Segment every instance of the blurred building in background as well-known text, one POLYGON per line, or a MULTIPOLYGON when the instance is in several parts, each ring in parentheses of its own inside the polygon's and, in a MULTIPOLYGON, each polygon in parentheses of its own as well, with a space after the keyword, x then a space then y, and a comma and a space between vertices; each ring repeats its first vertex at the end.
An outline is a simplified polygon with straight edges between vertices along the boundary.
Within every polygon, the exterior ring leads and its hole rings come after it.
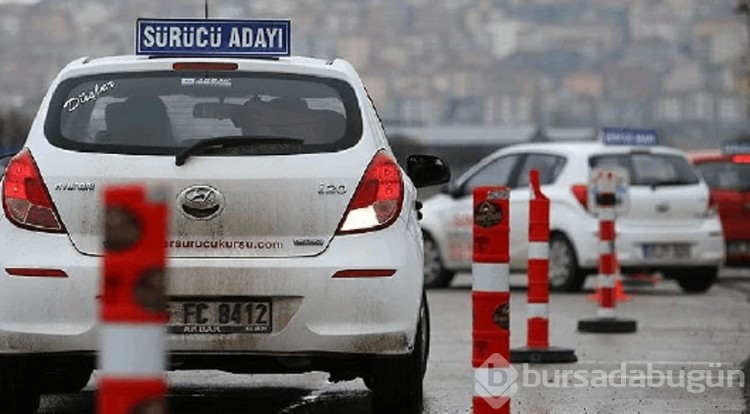
MULTIPOLYGON (((458 125, 486 128, 528 126, 535 131, 553 127, 597 128, 604 125, 657 128, 666 142, 686 148, 707 148, 748 128, 746 75, 747 35, 743 17, 735 14, 736 0, 373 0, 209 0, 212 18, 290 18, 293 22, 293 54, 327 57, 339 56, 351 61, 361 73, 388 129, 458 125)), ((65 63, 79 56, 131 53, 135 17, 202 17, 204 0, 122 0, 107 2, 96 0, 0 0, 0 107, 18 108, 30 114, 35 110, 52 77, 65 63)), ((466 134, 453 132, 457 141, 466 134)))

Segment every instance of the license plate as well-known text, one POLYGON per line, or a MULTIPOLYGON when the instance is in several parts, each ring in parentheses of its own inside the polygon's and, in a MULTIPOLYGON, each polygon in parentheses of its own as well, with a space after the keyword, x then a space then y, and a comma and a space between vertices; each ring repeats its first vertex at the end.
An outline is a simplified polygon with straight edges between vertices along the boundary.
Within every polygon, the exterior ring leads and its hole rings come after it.
POLYGON ((169 307, 170 317, 166 332, 180 334, 233 334, 240 333, 255 334, 272 333, 272 302, 268 299, 247 298, 249 299, 225 300, 182 300, 170 302, 169 307))
POLYGON ((726 248, 727 254, 732 255, 743 255, 750 254, 750 242, 744 241, 731 241, 726 243, 726 248))
POLYGON ((691 254, 690 249, 690 245, 682 243, 680 244, 647 244, 643 245, 643 253, 645 258, 650 259, 681 259, 690 258, 691 254))

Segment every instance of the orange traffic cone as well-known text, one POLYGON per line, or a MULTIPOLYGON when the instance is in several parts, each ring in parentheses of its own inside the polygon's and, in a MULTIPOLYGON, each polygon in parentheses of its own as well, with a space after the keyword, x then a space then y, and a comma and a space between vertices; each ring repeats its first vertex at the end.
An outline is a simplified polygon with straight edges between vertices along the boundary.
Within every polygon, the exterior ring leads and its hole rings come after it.
POLYGON ((616 279, 615 286, 615 296, 617 301, 620 302, 628 301, 632 299, 630 295, 627 294, 624 290, 622 281, 622 277, 621 276, 616 279))
MULTIPOLYGON (((624 290, 623 284, 620 276, 615 281, 615 295, 616 301, 621 302, 628 301, 632 299, 624 290)), ((599 301, 601 294, 601 289, 597 286, 594 293, 586 296, 587 300, 595 302, 599 301)))

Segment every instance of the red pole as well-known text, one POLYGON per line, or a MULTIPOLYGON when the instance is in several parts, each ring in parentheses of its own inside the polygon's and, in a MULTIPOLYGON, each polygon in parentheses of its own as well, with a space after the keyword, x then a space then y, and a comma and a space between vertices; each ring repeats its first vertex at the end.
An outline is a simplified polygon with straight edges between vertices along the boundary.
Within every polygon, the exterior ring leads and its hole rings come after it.
POLYGON ((600 289, 598 315, 600 317, 611 318, 615 317, 615 308, 616 304, 615 291, 617 261, 615 247, 615 211, 613 207, 606 206, 601 208, 599 219, 599 233, 600 237, 599 246, 600 256, 598 285, 600 289))
POLYGON ((166 206, 163 201, 151 203, 147 201, 145 190, 140 185, 106 188, 104 196, 106 208, 105 229, 105 251, 103 271, 103 292, 100 309, 101 325, 99 329, 100 348, 99 365, 102 375, 98 383, 97 412, 101 414, 166 413, 165 395, 167 387, 164 372, 166 362, 164 326, 168 319, 165 290, 165 272, 166 206))
POLYGON ((473 326, 473 349, 472 364, 474 375, 473 414, 495 413, 510 413, 510 396, 514 378, 511 373, 509 336, 510 331, 509 252, 509 189, 505 187, 479 187, 474 189, 473 196, 474 204, 472 286, 473 326))
MULTIPOLYGON (((635 320, 617 318, 615 314, 617 273, 619 265, 617 261, 615 246, 615 240, 616 236, 615 225, 617 198, 615 191, 611 188, 596 195, 596 203, 598 207, 599 227, 599 251, 600 257, 598 283, 598 318, 594 319, 582 320, 578 321, 578 330, 582 332, 599 333, 631 333, 636 331, 637 325, 635 320)), ((612 171, 599 172, 599 177, 607 177, 611 179, 613 175, 612 171)))
POLYGON ((530 175, 530 181, 532 192, 532 196, 529 202, 529 238, 528 271, 527 320, 527 348, 549 348, 549 284, 548 280, 549 266, 549 216, 550 200, 540 191, 539 170, 531 170, 530 175))
POLYGON ((531 195, 529 201, 529 236, 528 263, 527 267, 528 277, 527 310, 527 346, 523 348, 516 348, 511 350, 511 363, 559 363, 576 362, 577 358, 573 349, 549 346, 549 277, 550 201, 541 191, 539 170, 530 170, 529 175, 529 181, 531 188, 531 195))

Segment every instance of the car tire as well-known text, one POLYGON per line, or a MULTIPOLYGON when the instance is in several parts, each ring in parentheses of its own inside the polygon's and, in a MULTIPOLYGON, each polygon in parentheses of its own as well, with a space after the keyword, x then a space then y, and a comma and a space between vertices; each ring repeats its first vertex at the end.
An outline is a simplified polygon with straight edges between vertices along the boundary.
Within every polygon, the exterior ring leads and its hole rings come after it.
POLYGON ((20 358, 2 358, 0 362, 0 412, 11 414, 33 414, 38 410, 41 400, 41 391, 38 387, 38 373, 28 361, 20 358))
POLYGON ((706 293, 716 281, 718 277, 719 268, 701 268, 699 269, 684 270, 687 275, 675 275, 674 277, 684 293, 706 293))
POLYGON ((424 293, 413 351, 405 358, 391 358, 376 361, 373 365, 369 376, 365 377, 365 383, 372 392, 372 410, 376 413, 386 413, 413 414, 422 413, 423 405, 423 381, 426 370, 429 355, 430 333, 429 310, 426 296, 424 293))
POLYGON ((549 255, 549 286, 552 291, 564 291, 573 292, 581 290, 586 280, 586 274, 582 272, 578 265, 576 253, 570 241, 563 235, 559 233, 553 233, 550 238, 549 255))
POLYGON ((423 267, 424 277, 424 286, 428 288, 441 288, 448 287, 454 278, 455 273, 445 268, 441 255, 439 247, 432 237, 428 233, 423 233, 424 257, 424 263, 423 267))

